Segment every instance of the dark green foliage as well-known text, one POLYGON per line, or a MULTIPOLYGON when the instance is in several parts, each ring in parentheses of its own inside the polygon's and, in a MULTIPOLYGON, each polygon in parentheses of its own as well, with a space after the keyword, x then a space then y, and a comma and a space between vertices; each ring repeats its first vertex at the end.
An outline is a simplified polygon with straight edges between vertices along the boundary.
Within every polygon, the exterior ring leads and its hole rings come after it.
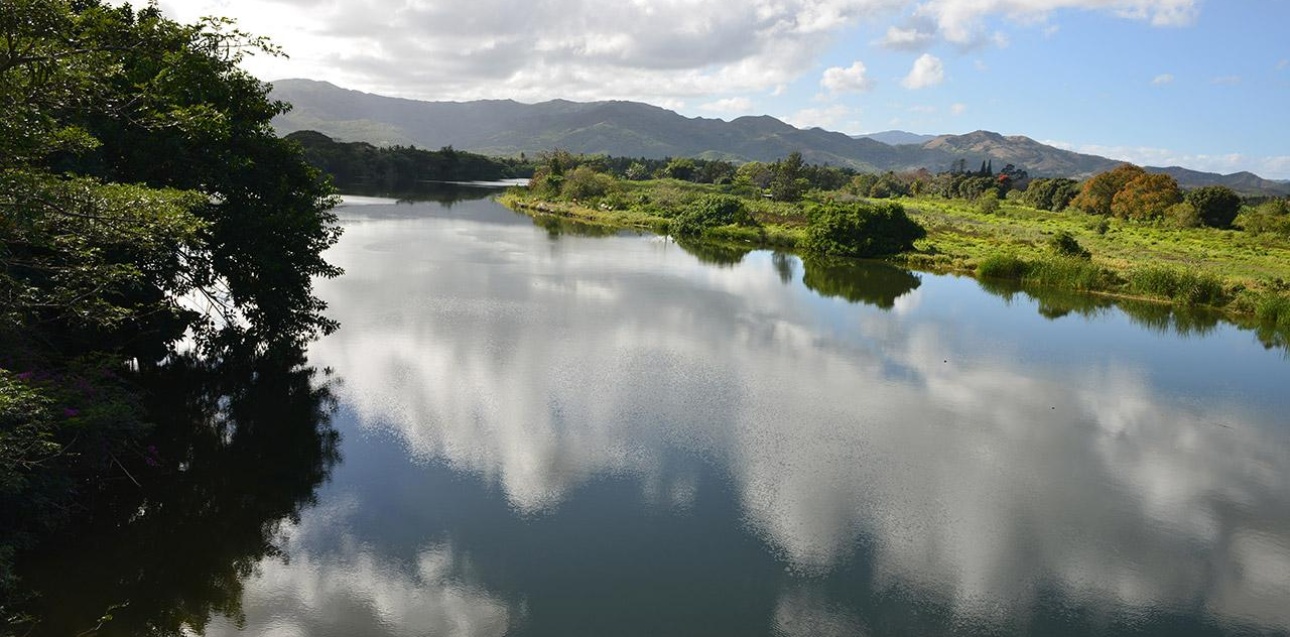
MULTIPOLYGON (((175 257, 182 263, 165 297, 194 286, 210 298, 219 317, 210 327, 236 323, 236 330, 306 337, 335 327, 321 313, 322 303, 312 296, 312 279, 340 273, 320 256, 338 237, 328 185, 303 159, 298 144, 277 138, 270 120, 290 107, 268 99, 268 87, 238 67, 242 54, 268 46, 216 19, 185 26, 165 19, 155 8, 112 7, 97 1, 30 0, 6 9, 18 11, 20 19, 0 26, 15 49, 29 48, 42 52, 4 68, 3 93, 26 93, 25 112, 3 111, 4 129, 38 121, 31 138, 76 140, 75 144, 47 141, 44 153, 1 153, 5 158, 26 157, 6 170, 35 174, 75 174, 102 181, 192 191, 204 202, 190 210, 203 223, 195 235, 200 246, 175 257), (35 14, 54 16, 47 29, 31 31, 29 18, 35 14)), ((47 207, 36 215, 56 214, 47 207)))
POLYGON ((321 255, 339 236, 329 184, 305 161, 297 143, 277 138, 270 121, 289 106, 268 99, 268 87, 238 67, 243 53, 275 49, 215 18, 187 26, 165 19, 154 5, 137 11, 95 0, 16 0, 0 5, 0 211, 0 475, 0 556, 12 554, 15 537, 58 524, 108 477, 122 478, 152 419, 135 399, 134 376, 120 362, 134 357, 145 371, 174 353, 176 342, 186 333, 194 334, 199 351, 215 359, 239 343, 255 355, 303 343, 335 327, 312 292, 313 279, 340 274, 321 255))
POLYGON ((908 216, 902 206, 893 202, 870 204, 861 202, 812 204, 808 208, 809 223, 805 239, 800 247, 807 252, 832 256, 869 257, 888 256, 912 249, 915 241, 926 236, 926 231, 908 216))
POLYGON ((1049 249, 1059 256, 1072 257, 1083 259, 1091 259, 1091 253, 1086 249, 1067 231, 1061 231, 1052 236, 1048 241, 1048 245, 1049 249))
POLYGON ((692 159, 686 158, 677 158, 671 160, 666 166, 663 171, 665 177, 687 181, 692 181, 696 175, 697 171, 695 163, 692 159))
POLYGON ((770 194, 774 200, 792 202, 799 201, 810 185, 805 175, 805 165, 802 157, 799 152, 794 151, 786 157, 771 165, 772 174, 769 185, 770 194))
POLYGON ((991 177, 978 175, 958 179, 956 188, 958 197, 970 200, 975 200, 979 197, 987 193, 993 193, 998 197, 998 181, 991 177))
POLYGON ((735 224, 740 225, 756 225, 743 201, 739 198, 725 195, 706 195, 684 208, 682 212, 672 219, 668 229, 670 233, 679 237, 694 237, 702 235, 706 230, 716 227, 735 224))
POLYGON ((1056 212, 1063 211, 1079 192, 1079 183, 1073 179, 1065 178, 1055 178, 1051 179, 1034 179, 1023 193, 1023 202, 1035 208, 1056 212))
POLYGON ((1189 191, 1185 195, 1185 201, 1194 208, 1202 223, 1207 226, 1219 228, 1229 228, 1240 211, 1242 202, 1240 196, 1230 189, 1224 186, 1206 186, 1189 191))
POLYGON ((451 146, 435 151, 400 146, 381 148, 362 142, 341 143, 315 131, 299 131, 289 134, 286 138, 300 144, 308 162, 329 175, 334 186, 345 192, 376 192, 399 193, 412 191, 426 181, 489 181, 532 176, 532 166, 517 159, 497 158, 455 150, 451 146))

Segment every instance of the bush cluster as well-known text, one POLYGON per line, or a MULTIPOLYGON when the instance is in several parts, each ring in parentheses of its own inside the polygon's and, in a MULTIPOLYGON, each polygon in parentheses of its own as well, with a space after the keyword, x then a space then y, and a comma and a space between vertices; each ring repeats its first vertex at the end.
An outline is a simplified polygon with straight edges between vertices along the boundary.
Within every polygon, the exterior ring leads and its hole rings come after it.
POLYGON ((726 195, 705 195, 683 208, 680 214, 674 217, 669 224, 669 231, 672 235, 680 237, 695 237, 701 235, 705 230, 721 226, 733 225, 754 226, 755 222, 741 199, 726 195))
POLYGON ((887 256, 912 249, 914 242, 927 236, 925 229, 909 218, 902 206, 893 202, 871 204, 860 202, 815 204, 808 208, 809 223, 802 248, 808 252, 834 256, 867 257, 887 256))

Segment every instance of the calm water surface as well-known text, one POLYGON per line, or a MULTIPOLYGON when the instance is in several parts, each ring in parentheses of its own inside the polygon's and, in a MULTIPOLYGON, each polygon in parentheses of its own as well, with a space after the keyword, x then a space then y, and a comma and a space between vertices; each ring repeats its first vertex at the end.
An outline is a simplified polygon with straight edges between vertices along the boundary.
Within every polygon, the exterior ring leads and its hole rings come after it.
POLYGON ((208 635, 1189 635, 1290 633, 1290 360, 1226 325, 1189 335, 1146 327, 1115 309, 1048 319, 1030 296, 989 294, 972 280, 869 266, 808 263, 784 254, 688 248, 656 237, 540 226, 489 201, 393 204, 370 200, 340 210, 347 232, 329 257, 347 272, 319 289, 344 328, 311 348, 310 363, 335 370, 341 462, 298 522, 282 527, 283 556, 262 560, 245 580, 240 611, 206 625, 208 635))

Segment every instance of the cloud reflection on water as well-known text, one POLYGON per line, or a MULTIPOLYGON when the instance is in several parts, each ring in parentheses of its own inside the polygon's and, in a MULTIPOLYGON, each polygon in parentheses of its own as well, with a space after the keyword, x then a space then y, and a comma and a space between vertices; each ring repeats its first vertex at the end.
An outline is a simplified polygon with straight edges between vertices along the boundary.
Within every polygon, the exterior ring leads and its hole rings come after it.
POLYGON ((245 626, 252 626, 263 635, 451 635, 465 637, 501 637, 523 619, 524 609, 507 604, 477 585, 469 584, 461 574, 470 568, 449 543, 425 545, 408 564, 385 558, 347 537, 330 553, 314 554, 302 548, 299 538, 328 532, 318 526, 335 524, 351 507, 342 506, 310 511, 299 524, 290 528, 284 539, 291 559, 271 559, 261 563, 245 589, 241 621, 218 617, 204 633, 209 637, 240 635, 245 626))
MULTIPOLYGON (((653 495, 694 489, 664 473, 663 458, 676 448, 701 453, 725 469, 739 495, 746 523, 793 568, 805 574, 824 573, 851 558, 859 542, 870 548, 879 587, 913 585, 950 601, 957 613, 988 618, 1001 606, 1025 611, 1045 589, 1130 607, 1183 608, 1198 602, 1210 612, 1290 628, 1290 611, 1281 597, 1290 578, 1290 451, 1269 415, 1220 394, 1187 401, 1161 387, 1135 358, 1075 366, 1030 360, 1024 336, 923 310, 939 300, 926 284, 885 311, 818 298, 797 285, 784 286, 768 254, 754 253, 736 268, 703 267, 673 244, 637 239, 550 238, 532 228, 442 220, 352 224, 333 257, 349 274, 320 288, 345 328, 316 346, 311 360, 337 369, 346 379, 340 393, 367 428, 395 430, 414 457, 444 462, 498 484, 518 514, 555 512, 575 488, 599 475, 636 475, 653 495)), ((999 303, 981 294, 976 304, 999 303)))

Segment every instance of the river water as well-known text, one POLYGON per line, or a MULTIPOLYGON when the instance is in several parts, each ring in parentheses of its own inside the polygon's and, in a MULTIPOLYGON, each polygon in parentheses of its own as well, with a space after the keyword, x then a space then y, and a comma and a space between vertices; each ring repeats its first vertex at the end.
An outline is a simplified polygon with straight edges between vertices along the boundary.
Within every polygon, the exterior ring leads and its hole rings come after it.
POLYGON ((820 263, 771 252, 685 246, 651 235, 536 222, 488 201, 420 202, 354 200, 340 210, 346 233, 328 257, 347 271, 318 289, 343 328, 313 345, 309 363, 331 369, 340 458, 308 507, 275 531, 279 552, 244 571, 239 603, 203 626, 207 635, 1171 635, 1290 634, 1290 359, 1235 327, 1149 321, 1094 303, 1072 309, 1022 293, 989 292, 969 278, 907 272, 879 264, 820 263))

